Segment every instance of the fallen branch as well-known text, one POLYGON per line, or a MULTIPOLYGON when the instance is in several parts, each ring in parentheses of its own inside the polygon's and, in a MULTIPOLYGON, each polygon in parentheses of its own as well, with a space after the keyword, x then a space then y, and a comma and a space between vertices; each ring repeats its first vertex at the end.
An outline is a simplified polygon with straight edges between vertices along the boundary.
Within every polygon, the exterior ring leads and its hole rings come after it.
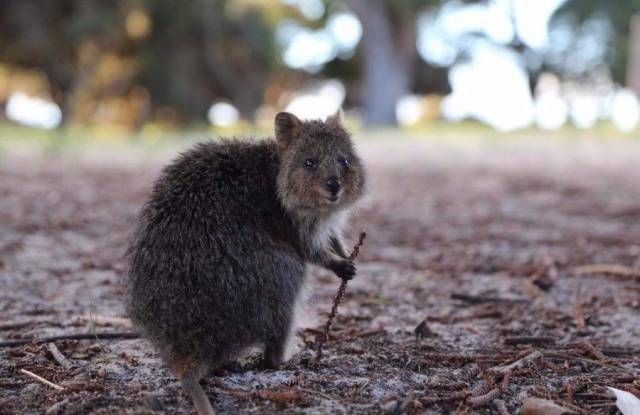
POLYGON ((64 390, 65 389, 61 386, 51 382, 37 375, 36 374, 25 369, 20 369, 20 372, 36 380, 37 381, 53 388, 60 391, 64 390))
POLYGON ((640 278, 640 270, 626 266, 622 265, 614 264, 592 264, 588 265, 580 266, 573 268, 574 273, 578 275, 593 274, 606 274, 615 275, 632 278, 640 278))
MULTIPOLYGON (((324 328, 324 336, 318 341, 317 352, 315 361, 318 362, 321 358, 323 345, 329 338, 329 332, 334 319, 337 313, 338 307, 346 290, 348 280, 343 279, 334 298, 332 308, 324 328)), ((362 231, 359 236, 359 239, 349 257, 351 261, 355 260, 366 237, 366 232, 362 231)))
POLYGON ((94 339, 98 340, 119 339, 135 339, 140 337, 140 333, 130 332, 109 332, 103 333, 98 332, 94 333, 89 333, 71 334, 54 336, 39 338, 22 339, 0 342, 0 348, 7 347, 14 347, 29 344, 40 344, 53 342, 61 340, 81 340, 94 339))
POLYGON ((55 343, 52 342, 47 344, 47 347, 49 351, 53 357, 62 367, 66 369, 70 369, 72 366, 71 362, 62 354, 55 344, 55 343))

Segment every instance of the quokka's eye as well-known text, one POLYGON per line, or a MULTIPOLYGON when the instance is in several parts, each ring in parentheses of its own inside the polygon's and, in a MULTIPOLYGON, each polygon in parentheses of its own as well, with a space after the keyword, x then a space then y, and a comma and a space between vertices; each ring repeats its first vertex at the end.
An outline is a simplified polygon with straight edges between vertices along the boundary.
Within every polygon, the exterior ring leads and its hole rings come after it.
POLYGON ((348 158, 344 157, 339 157, 337 161, 338 161, 338 163, 345 167, 349 167, 350 166, 350 162, 348 158))
POLYGON ((306 159, 304 163, 305 168, 309 170, 315 170, 317 167, 318 162, 317 159, 309 158, 310 159, 306 159))

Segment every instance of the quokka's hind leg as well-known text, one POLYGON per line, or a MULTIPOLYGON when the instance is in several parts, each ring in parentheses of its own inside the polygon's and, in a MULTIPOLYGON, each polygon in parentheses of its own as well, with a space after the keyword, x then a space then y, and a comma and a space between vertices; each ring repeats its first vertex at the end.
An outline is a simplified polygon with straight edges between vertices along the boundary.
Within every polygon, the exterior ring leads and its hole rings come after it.
POLYGON ((276 328, 268 337, 265 341, 265 346, 263 362, 263 366, 268 369, 273 369, 278 367, 285 361, 285 357, 291 336, 292 323, 290 318, 289 318, 276 328))
POLYGON ((202 363, 190 361, 171 362, 173 363, 169 366, 179 379, 183 388, 191 398, 198 414, 201 415, 215 415, 216 413, 213 408, 208 397, 199 382, 206 374, 208 370, 208 365, 202 363))

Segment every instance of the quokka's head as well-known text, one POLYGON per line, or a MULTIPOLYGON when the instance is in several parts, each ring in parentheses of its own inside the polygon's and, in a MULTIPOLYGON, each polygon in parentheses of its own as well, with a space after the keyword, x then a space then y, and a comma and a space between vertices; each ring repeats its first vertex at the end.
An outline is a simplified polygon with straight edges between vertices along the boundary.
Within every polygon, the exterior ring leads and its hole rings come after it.
POLYGON ((279 197, 286 209, 304 215, 322 215, 350 207, 364 194, 365 172, 360 159, 355 152, 350 136, 343 126, 340 113, 330 117, 323 121, 318 120, 302 121, 292 114, 282 111, 275 116, 275 132, 281 164, 278 176, 278 189, 279 197))

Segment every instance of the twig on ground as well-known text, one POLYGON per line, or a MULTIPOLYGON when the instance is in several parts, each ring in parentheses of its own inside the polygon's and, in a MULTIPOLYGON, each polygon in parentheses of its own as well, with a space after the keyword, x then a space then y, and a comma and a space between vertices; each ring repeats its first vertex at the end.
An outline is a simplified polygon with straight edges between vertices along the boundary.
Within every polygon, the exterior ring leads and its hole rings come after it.
MULTIPOLYGON (((338 307, 346 290, 348 280, 343 279, 334 298, 332 308, 324 328, 324 334, 318 343, 317 352, 315 361, 318 362, 321 358, 323 345, 329 338, 329 332, 334 319, 337 313, 338 307)), ((359 236, 359 239, 349 257, 350 260, 355 260, 366 237, 366 232, 362 231, 359 236)))
POLYGON ((497 400, 494 400, 494 404, 497 410, 500 415, 509 415, 509 413, 507 409, 504 401, 499 399, 495 399, 497 400))
POLYGON ((221 380, 215 379, 214 383, 217 389, 228 395, 233 396, 240 399, 250 399, 252 395, 252 391, 240 388, 232 388, 225 385, 221 380))
POLYGON ((546 357, 560 359, 571 360, 578 361, 586 363, 590 363, 598 366, 624 371, 629 371, 626 368, 612 365, 606 363, 591 359, 581 357, 573 356, 569 354, 553 352, 544 352, 544 356, 546 357))
POLYGON ((468 391, 469 396, 477 397, 478 396, 485 395, 496 387, 494 382, 492 381, 482 380, 482 381, 469 390, 468 391))
POLYGON ((530 302, 530 300, 517 298, 509 299, 511 298, 503 298, 499 297, 478 295, 478 296, 471 295, 459 293, 452 293, 451 296, 452 299, 458 300, 466 302, 473 304, 490 303, 504 303, 511 304, 516 303, 521 304, 530 302))
POLYGON ((523 336, 521 337, 509 337, 505 338, 504 343, 506 345, 514 346, 515 345, 536 345, 540 346, 547 345, 552 345, 556 343, 555 339, 551 337, 539 336, 523 336))
POLYGON ((45 415, 49 415, 61 413, 61 409, 66 405, 69 403, 69 398, 67 398, 63 400, 56 403, 52 405, 45 411, 45 415))
POLYGON ((586 327, 586 323, 582 303, 582 298, 581 294, 582 290, 582 285, 578 285, 576 292, 574 305, 573 306, 573 317, 576 323, 578 330, 584 331, 586 327))
POLYGON ((587 341, 588 342, 582 342, 578 344, 577 345, 579 349, 581 349, 590 354, 599 361, 606 361, 607 359, 604 353, 597 349, 594 345, 587 341))
POLYGON ((375 336, 380 334, 384 334, 388 331, 387 330, 383 328, 378 329, 374 330, 370 330, 354 333, 354 334, 344 338, 343 338, 339 340, 348 341, 353 340, 358 338, 362 338, 375 336))
POLYGON ((640 278, 640 270, 626 266, 622 265, 614 264, 592 264, 588 265, 580 266, 573 268, 574 273, 578 275, 593 274, 607 274, 620 276, 632 278, 640 278))
POLYGON ((7 347, 14 347, 29 344, 37 344, 48 343, 63 340, 76 340, 97 339, 101 340, 114 339, 135 339, 140 337, 140 333, 130 332, 109 332, 103 333, 97 332, 99 333, 90 333, 70 334, 38 338, 23 339, 0 342, 0 348, 7 347))
POLYGON ((640 349, 629 348, 625 347, 611 346, 601 347, 601 351, 605 356, 612 357, 630 357, 640 355, 640 349))
POLYGON ((506 390, 508 386, 511 379, 512 373, 513 375, 513 370, 512 370, 505 373, 500 384, 500 389, 504 391, 505 390, 506 390))
POLYGON ((127 318, 96 315, 91 314, 87 316, 83 315, 72 316, 72 321, 77 322, 90 322, 95 325, 112 325, 126 327, 128 328, 132 326, 131 320, 127 318))
POLYGON ((528 354, 512 363, 507 365, 498 366, 488 369, 488 372, 499 373, 505 375, 515 369, 521 368, 531 362, 535 361, 543 356, 542 352, 538 351, 534 351, 528 354))
POLYGON ((55 343, 52 342, 47 344, 47 347, 49 351, 53 357, 62 367, 66 369, 70 369, 72 366, 71 362, 62 354, 55 344, 55 343))
POLYGON ((47 380, 37 375, 36 374, 25 369, 20 369, 20 372, 42 383, 55 389, 61 391, 65 389, 61 386, 47 380))
POLYGON ((87 316, 83 315, 76 315, 67 320, 63 320, 61 316, 58 319, 47 316, 48 317, 33 318, 20 321, 11 321, 0 324, 0 331, 9 330, 14 330, 19 329, 33 325, 40 325, 45 324, 50 325, 61 326, 68 325, 68 321, 72 325, 89 321, 96 325, 110 325, 126 327, 128 328, 132 326, 130 319, 120 317, 116 317, 96 315, 87 316))
POLYGON ((477 408, 485 405, 493 401, 501 392, 499 388, 494 388, 484 394, 476 396, 472 396, 467 399, 467 401, 473 408, 477 408))
POLYGON ((52 324, 56 323, 55 320, 50 317, 44 318, 37 318, 20 321, 12 321, 0 324, 0 330, 11 330, 20 329, 31 325, 44 323, 48 324, 52 324))
POLYGON ((428 396, 419 398, 418 401, 424 405, 429 406, 440 403, 451 402, 459 400, 465 400, 469 396, 469 392, 465 391, 458 391, 446 396, 428 396))
POLYGON ((301 399, 300 389, 296 388, 291 388, 283 390, 267 389, 260 389, 255 392, 254 396, 260 399, 268 400, 281 403, 297 401, 301 399))
POLYGON ((564 406, 559 405, 551 399, 546 399, 535 397, 528 397, 524 402, 521 409, 521 413, 526 414, 568 414, 575 413, 568 405, 564 406))
POLYGON ((340 401, 322 392, 316 390, 301 388, 298 389, 302 392, 305 392, 309 394, 314 394, 321 397, 326 399, 331 402, 336 406, 337 406, 341 413, 342 413, 346 414, 347 412, 346 408, 340 403, 340 401))

